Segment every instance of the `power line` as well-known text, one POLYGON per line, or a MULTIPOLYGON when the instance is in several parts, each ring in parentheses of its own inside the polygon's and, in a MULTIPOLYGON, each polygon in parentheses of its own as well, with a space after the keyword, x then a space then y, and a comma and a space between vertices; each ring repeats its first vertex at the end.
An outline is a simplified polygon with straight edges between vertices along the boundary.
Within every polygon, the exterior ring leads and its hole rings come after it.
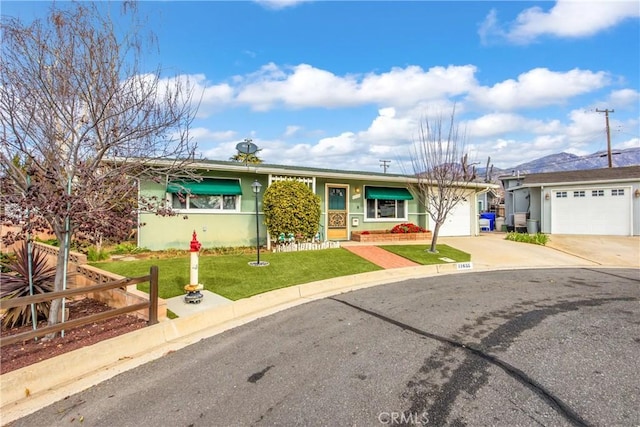
POLYGON ((386 174, 388 168, 390 163, 390 160, 380 160, 381 164, 379 165, 383 168, 383 172, 386 174))

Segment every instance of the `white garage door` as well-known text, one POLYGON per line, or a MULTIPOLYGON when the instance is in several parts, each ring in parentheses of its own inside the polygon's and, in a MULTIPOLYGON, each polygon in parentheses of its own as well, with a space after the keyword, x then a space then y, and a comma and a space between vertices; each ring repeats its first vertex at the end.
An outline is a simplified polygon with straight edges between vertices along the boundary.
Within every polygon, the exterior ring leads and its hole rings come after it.
POLYGON ((631 187, 602 187, 600 188, 576 188, 553 190, 551 201, 551 234, 615 235, 631 235, 631 187))
POLYGON ((450 213, 441 228, 439 234, 441 236, 471 236, 471 217, 470 219, 471 212, 469 200, 465 200, 458 203, 450 213))

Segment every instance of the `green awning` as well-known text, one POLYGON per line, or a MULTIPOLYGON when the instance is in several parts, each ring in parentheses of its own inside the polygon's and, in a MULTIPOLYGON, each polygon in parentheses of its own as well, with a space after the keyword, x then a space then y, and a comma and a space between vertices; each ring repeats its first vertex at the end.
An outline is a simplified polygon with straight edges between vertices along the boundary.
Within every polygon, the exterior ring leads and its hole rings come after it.
POLYGON ((199 182, 191 181, 175 181, 168 184, 167 188, 167 192, 172 193, 187 193, 197 195, 242 195, 242 190, 239 181, 230 179, 205 179, 199 182))
POLYGON ((365 198, 368 199, 395 200, 411 200, 414 198, 409 191, 405 188, 379 187, 365 187, 365 198))

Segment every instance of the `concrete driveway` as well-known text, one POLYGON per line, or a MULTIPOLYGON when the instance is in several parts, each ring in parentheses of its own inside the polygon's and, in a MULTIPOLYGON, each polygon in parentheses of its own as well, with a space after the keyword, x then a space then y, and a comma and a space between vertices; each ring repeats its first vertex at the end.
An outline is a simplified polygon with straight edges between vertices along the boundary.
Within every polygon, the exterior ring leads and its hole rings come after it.
POLYGON ((511 426, 570 425, 637 426, 640 422, 640 314, 640 283, 637 269, 587 268, 486 271, 418 278, 341 294, 294 307, 203 340, 103 382, 16 421, 13 426, 66 426, 80 423, 85 426, 239 426, 259 425, 350 426, 402 425, 511 426))
POLYGON ((567 235, 549 235, 549 240, 546 246, 519 243, 505 240, 505 233, 483 233, 477 237, 443 237, 439 239, 439 243, 444 243, 470 253, 475 267, 487 269, 506 268, 527 268, 563 266, 595 266, 640 268, 640 236, 589 236, 567 235))

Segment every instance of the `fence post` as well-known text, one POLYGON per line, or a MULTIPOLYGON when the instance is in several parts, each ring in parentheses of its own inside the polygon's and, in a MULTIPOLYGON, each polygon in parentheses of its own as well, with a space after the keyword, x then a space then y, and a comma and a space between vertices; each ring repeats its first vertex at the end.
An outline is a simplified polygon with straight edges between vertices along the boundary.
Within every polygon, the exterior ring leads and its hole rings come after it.
POLYGON ((150 269, 150 277, 149 310, 149 314, 148 325, 152 325, 158 323, 158 267, 153 265, 150 269))

